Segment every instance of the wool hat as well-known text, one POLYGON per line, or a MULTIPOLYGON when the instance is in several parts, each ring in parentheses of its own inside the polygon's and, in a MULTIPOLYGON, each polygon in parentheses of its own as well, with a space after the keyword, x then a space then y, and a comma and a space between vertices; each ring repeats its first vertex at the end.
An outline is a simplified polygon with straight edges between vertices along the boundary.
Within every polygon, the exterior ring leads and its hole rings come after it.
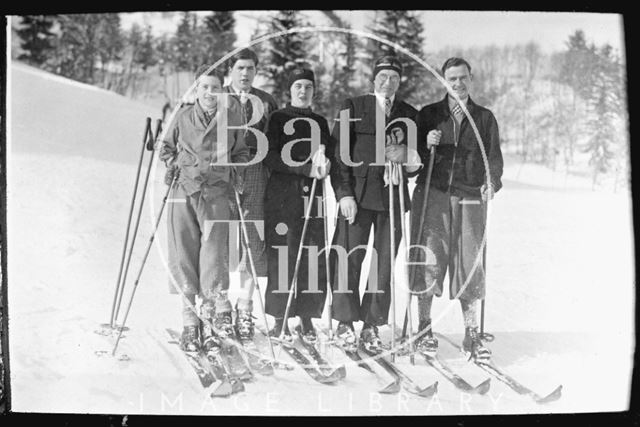
POLYGON ((402 77, 402 65, 398 58, 394 56, 389 55, 385 55, 376 60, 373 71, 372 81, 380 71, 385 70, 392 70, 397 72, 402 77))
POLYGON ((290 74, 288 78, 288 87, 290 88, 295 82, 295 81, 304 79, 309 80, 313 83, 315 89, 315 77, 313 71, 309 69, 301 68, 297 69, 293 70, 290 74))

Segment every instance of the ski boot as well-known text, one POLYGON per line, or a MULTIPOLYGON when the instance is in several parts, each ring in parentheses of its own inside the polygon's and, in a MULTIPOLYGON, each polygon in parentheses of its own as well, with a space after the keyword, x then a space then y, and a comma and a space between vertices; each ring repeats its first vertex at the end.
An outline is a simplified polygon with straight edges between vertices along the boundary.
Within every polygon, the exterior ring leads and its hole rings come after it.
POLYGON ((232 317, 231 312, 221 312, 216 314, 214 318, 213 324, 216 335, 223 339, 234 336, 234 329, 232 323, 232 317))
POLYGON ((235 328, 237 336, 240 340, 244 342, 253 340, 255 331, 254 323, 252 313, 249 311, 241 310, 237 310, 236 320, 235 324, 235 328))
POLYGON ((338 345, 345 351, 349 353, 353 353, 357 351, 357 339, 354 330, 354 328, 351 322, 340 322, 337 327, 335 337, 337 346, 338 345))
POLYGON ((421 321, 419 327, 419 334, 423 334, 415 341, 415 349, 420 353, 428 357, 435 357, 438 347, 438 340, 434 337, 432 329, 430 320, 428 321, 421 321))
POLYGON ((380 354, 384 350, 383 348, 381 339, 379 337, 378 329, 376 326, 365 324, 362 329, 360 337, 360 342, 365 351, 369 353, 380 354))
POLYGON ((195 325, 189 325, 184 327, 181 337, 180 343, 180 347, 185 351, 190 352, 195 352, 199 351, 200 347, 200 339, 198 327, 195 325))
MULTIPOLYGON (((269 331, 269 336, 270 336, 279 340, 282 329, 284 323, 283 318, 276 318, 274 327, 269 331)), ((287 324, 281 341, 282 344, 290 346, 293 345, 293 338, 287 324)))
POLYGON ((300 326, 299 333, 300 331, 300 336, 304 342, 312 346, 316 345, 317 339, 317 334, 312 322, 311 318, 304 317, 300 317, 300 326))
POLYGON ((207 317, 202 324, 201 330, 202 344, 202 349, 207 353, 219 351, 220 345, 212 327, 213 319, 207 317))
POLYGON ((467 327, 465 330, 465 336, 462 345, 463 351, 469 355, 469 360, 473 359, 479 361, 488 361, 491 356, 491 352, 488 348, 484 346, 482 341, 479 336, 478 332, 477 327, 467 327))

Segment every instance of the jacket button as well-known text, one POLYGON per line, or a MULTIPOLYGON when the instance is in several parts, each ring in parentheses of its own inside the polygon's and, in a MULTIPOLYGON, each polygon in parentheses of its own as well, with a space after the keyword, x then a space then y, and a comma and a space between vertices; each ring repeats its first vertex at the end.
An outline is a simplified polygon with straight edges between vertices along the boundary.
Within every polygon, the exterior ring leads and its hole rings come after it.
POLYGON ((305 185, 303 188, 303 190, 305 193, 309 191, 309 187, 305 185))

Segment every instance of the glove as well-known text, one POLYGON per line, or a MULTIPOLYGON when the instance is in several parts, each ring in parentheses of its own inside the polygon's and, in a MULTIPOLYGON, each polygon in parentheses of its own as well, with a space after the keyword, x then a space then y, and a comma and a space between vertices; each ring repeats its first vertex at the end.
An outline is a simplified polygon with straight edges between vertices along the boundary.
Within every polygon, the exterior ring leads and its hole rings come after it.
POLYGON ((323 179, 328 175, 330 169, 331 163, 325 156, 325 145, 320 145, 319 149, 315 153, 312 158, 312 165, 310 174, 310 178, 323 179))
POLYGON ((235 166, 231 168, 230 178, 230 182, 235 191, 241 194, 243 193, 244 183, 243 173, 238 171, 236 166, 235 168, 235 166))
POLYGON ((485 182, 481 187, 480 191, 481 191, 482 200, 485 202, 493 199, 495 193, 494 190, 493 184, 490 183, 487 187, 487 185, 485 182))
POLYGON ((385 166, 384 174, 383 179, 384 179, 385 187, 389 185, 390 181, 394 185, 400 185, 402 171, 401 166, 399 163, 392 162, 388 162, 385 166))
POLYGON ((172 162, 167 166, 167 168, 164 179, 165 184, 170 186, 173 182, 175 177, 176 179, 179 175, 179 166, 172 162))

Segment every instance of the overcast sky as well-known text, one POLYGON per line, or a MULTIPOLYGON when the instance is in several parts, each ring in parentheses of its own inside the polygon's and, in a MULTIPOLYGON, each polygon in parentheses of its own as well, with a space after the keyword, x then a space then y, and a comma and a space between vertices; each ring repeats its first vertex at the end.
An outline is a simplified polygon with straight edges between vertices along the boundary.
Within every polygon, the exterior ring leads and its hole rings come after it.
MULTIPOLYGON (((529 41, 536 41, 543 51, 550 52, 564 49, 568 36, 578 29, 584 30, 588 40, 594 42, 598 45, 608 43, 623 54, 621 47, 624 46, 622 18, 617 14, 559 12, 491 12, 457 11, 421 11, 425 40, 425 51, 432 52, 447 46, 466 47, 525 43, 529 41)), ((175 31, 180 14, 176 13, 170 18, 163 18, 161 13, 147 13, 122 14, 123 27, 127 28, 134 22, 151 24, 156 34, 175 31)), ((255 28, 257 18, 267 12, 241 11, 236 12, 238 43, 248 42, 255 28)), ((339 16, 350 22, 354 29, 366 31, 374 12, 370 11, 338 11, 339 16)), ((329 25, 320 12, 304 11, 311 21, 323 25, 329 25)), ((201 12, 206 15, 211 12, 201 12)))

